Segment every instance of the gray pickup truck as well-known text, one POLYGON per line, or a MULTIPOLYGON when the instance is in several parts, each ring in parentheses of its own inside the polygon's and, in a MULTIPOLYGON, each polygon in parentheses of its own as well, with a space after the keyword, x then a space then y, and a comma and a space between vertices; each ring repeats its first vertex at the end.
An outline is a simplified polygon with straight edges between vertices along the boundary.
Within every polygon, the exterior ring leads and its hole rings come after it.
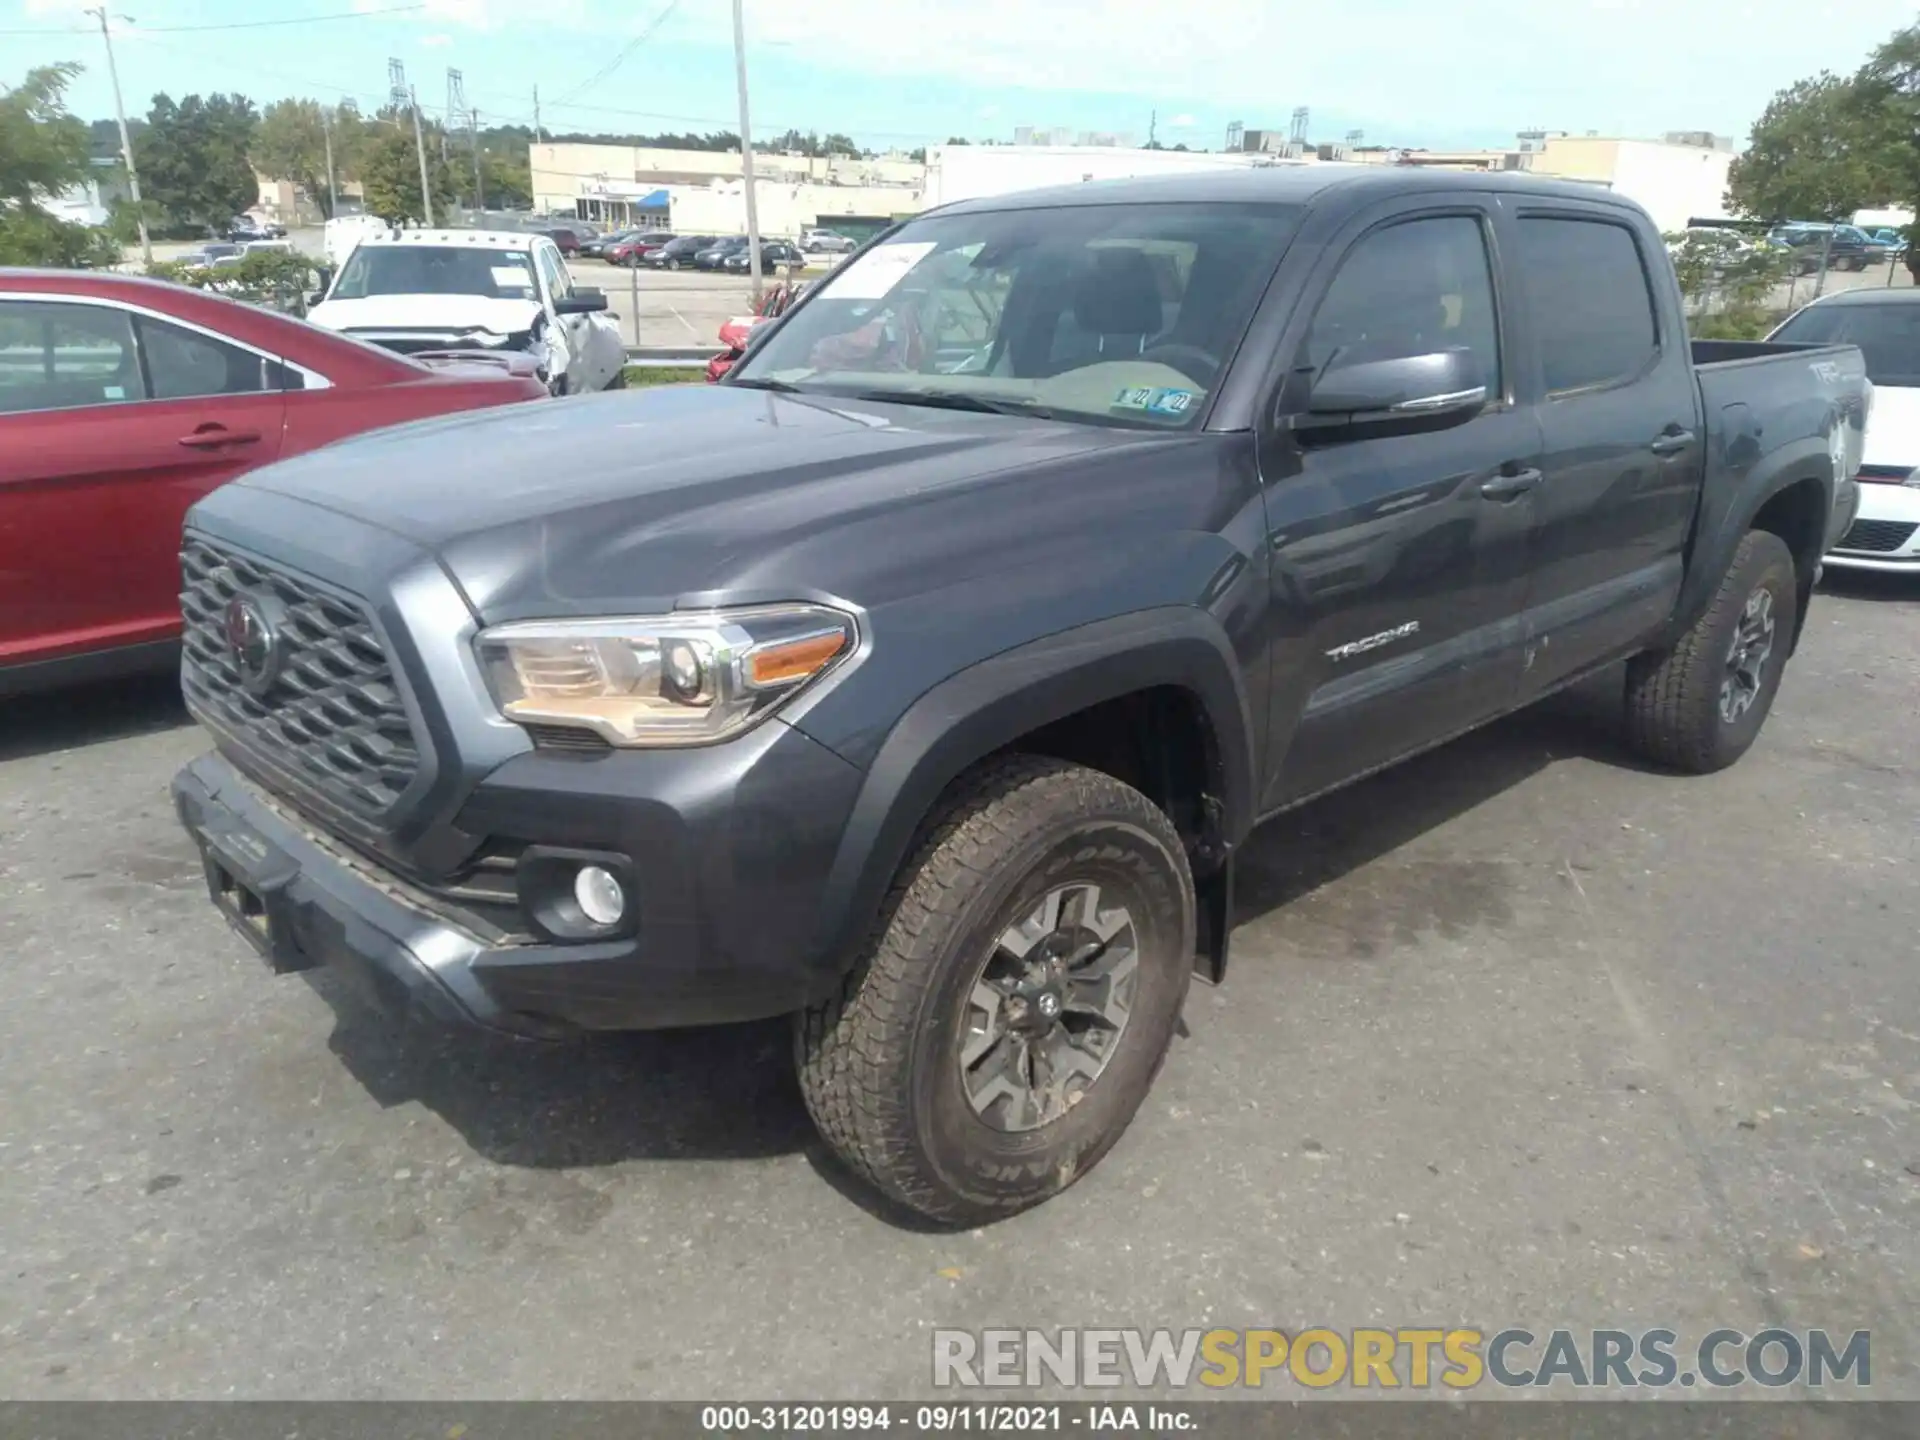
POLYGON ((531 1037, 791 1016, 805 1099, 830 1145, 887 1197, 941 1221, 972 1224, 1035 1204, 1082 1176, 1123 1134, 1166 1055, 1193 972, 1225 980, 1236 853, 1256 823, 1624 660, 1628 740, 1679 772, 1725 767, 1752 745, 1801 630, 1824 551, 1849 523, 1870 389, 1852 346, 1689 345, 1676 282, 1646 214, 1605 191, 1518 178, 1325 165, 1080 186, 962 203, 912 219, 866 246, 760 336, 726 383, 463 415, 370 435, 249 475, 194 508, 184 542, 185 694, 217 745, 174 784, 216 905, 280 972, 331 966, 381 1004, 531 1037))

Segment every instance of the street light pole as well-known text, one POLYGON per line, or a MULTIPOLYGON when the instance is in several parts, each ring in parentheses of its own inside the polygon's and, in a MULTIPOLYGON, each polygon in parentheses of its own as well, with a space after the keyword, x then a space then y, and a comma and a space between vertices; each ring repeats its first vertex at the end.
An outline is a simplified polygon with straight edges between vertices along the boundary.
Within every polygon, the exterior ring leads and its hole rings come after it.
POLYGON ((757 308, 762 296, 762 275, 756 193, 750 123, 743 9, 742 0, 732 0, 742 157, 742 169, 748 239, 748 261, 753 302, 757 308))
POLYGON ((338 214, 338 197, 331 132, 331 114, 323 105, 321 112, 325 149, 329 202, 328 217, 332 218, 338 214))
MULTIPOLYGON (((135 208, 144 264, 150 268, 153 263, 153 254, 121 96, 106 9, 102 6, 84 11, 98 20, 105 46, 124 163, 127 171, 131 197, 135 208)), ((131 17, 120 16, 129 21, 131 17)))

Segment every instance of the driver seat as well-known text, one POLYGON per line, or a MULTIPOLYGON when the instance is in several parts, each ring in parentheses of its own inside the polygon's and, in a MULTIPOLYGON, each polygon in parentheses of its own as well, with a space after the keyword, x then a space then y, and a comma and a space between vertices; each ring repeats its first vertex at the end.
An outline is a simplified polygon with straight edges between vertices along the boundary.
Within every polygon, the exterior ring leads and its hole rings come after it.
POLYGON ((1104 248, 1092 251, 1074 276, 1070 313, 1063 315, 1053 346, 1051 373, 1059 373, 1104 359, 1122 359, 1140 355, 1164 327, 1164 314, 1157 276, 1145 253, 1133 248, 1104 248))

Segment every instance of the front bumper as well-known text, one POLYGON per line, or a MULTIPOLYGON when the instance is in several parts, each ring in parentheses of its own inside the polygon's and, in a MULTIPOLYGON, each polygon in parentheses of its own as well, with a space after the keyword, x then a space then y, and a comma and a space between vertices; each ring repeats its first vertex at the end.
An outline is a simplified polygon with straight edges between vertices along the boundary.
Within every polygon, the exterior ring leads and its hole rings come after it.
POLYGON ((1848 530, 1825 558, 1825 563, 1831 567, 1899 573, 1920 573, 1920 488, 1882 483, 1861 483, 1859 508, 1848 530))
POLYGON ((182 822, 201 849, 211 901, 278 973, 326 967, 380 1011, 545 1039, 590 1030, 651 1029, 760 1019, 797 1010, 816 997, 833 970, 807 947, 819 933, 818 896, 861 776, 850 765, 791 728, 772 721, 737 745, 696 751, 609 754, 588 758, 527 754, 503 765, 469 796, 459 820, 476 834, 616 855, 625 860, 636 918, 630 932, 610 939, 567 941, 540 938, 537 925, 510 932, 418 885, 323 831, 262 789, 218 753, 200 757, 176 775, 172 792, 182 822))

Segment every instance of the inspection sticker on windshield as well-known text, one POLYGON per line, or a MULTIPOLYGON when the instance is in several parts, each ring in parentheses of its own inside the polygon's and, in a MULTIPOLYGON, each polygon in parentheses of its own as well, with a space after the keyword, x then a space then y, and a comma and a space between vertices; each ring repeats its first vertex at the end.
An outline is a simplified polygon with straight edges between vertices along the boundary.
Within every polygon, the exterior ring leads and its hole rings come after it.
POLYGON ((532 275, 525 267, 509 265, 492 267, 490 272, 493 284, 497 287, 532 287, 532 275))
POLYGON ((1129 387, 1119 391, 1112 403, 1113 408, 1139 411, 1175 417, 1183 415, 1189 410, 1197 397, 1195 392, 1180 389, 1156 387, 1129 387))
POLYGON ((831 277, 824 292, 837 299, 860 299, 877 300, 887 295, 913 267, 935 248, 935 241, 883 245, 871 250, 842 272, 831 277))

